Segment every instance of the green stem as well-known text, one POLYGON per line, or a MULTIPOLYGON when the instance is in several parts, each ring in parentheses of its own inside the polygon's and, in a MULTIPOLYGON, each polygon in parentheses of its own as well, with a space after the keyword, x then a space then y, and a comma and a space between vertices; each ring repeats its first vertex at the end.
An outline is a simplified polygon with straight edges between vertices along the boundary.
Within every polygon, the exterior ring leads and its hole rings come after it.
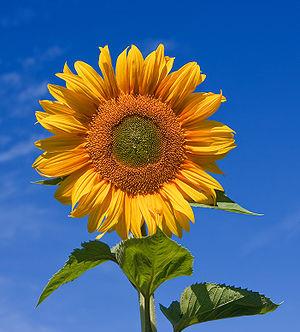
POLYGON ((140 313, 141 323, 141 328, 142 332, 157 332, 156 323, 155 310, 154 297, 152 296, 145 298, 140 292, 139 294, 140 313))
POLYGON ((150 318, 152 330, 152 332, 157 332, 157 323, 156 319, 155 304, 154 295, 155 294, 151 295, 149 301, 150 303, 149 307, 150 313, 150 318))
MULTIPOLYGON (((155 305, 154 298, 154 294, 147 298, 146 298, 140 293, 139 293, 140 315, 142 332, 157 332, 156 323, 155 305)), ((141 228, 142 236, 147 236, 147 233, 146 224, 144 223, 141 228)))

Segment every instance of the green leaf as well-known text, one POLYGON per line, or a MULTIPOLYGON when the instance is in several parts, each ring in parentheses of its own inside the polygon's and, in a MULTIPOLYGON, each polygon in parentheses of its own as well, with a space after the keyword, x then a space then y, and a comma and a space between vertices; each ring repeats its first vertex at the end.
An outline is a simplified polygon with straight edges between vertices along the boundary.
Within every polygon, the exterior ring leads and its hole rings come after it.
POLYGON ((38 305, 42 302, 53 292, 62 285, 72 281, 80 276, 87 271, 104 262, 110 260, 116 262, 114 254, 110 250, 109 246, 102 242, 96 240, 88 242, 82 244, 82 248, 74 250, 69 257, 68 261, 65 264, 59 271, 54 274, 47 284, 42 293, 38 301, 38 305))
POLYGON ((32 183, 36 184, 45 185, 57 185, 61 183, 64 179, 64 177, 55 177, 57 178, 42 180, 40 180, 32 182, 32 183))
POLYGON ((252 215, 260 216, 263 214, 252 212, 242 207, 227 196, 226 196, 224 192, 216 190, 217 199, 216 200, 216 205, 210 205, 195 203, 191 203, 192 206, 216 209, 224 210, 230 212, 245 214, 252 215))
POLYGON ((159 231, 154 235, 141 238, 131 238, 120 243, 115 249, 116 258, 123 271, 131 282, 146 298, 153 294, 160 284, 170 279, 180 276, 192 274, 193 257, 190 252, 168 237, 163 232, 159 231))
POLYGON ((175 332, 179 332, 188 327, 195 324, 214 320, 249 315, 264 314, 275 310, 279 305, 275 304, 268 298, 256 292, 222 284, 204 283, 195 284, 185 289, 181 296, 180 302, 175 301, 167 308, 160 304, 160 309, 172 324, 175 332))

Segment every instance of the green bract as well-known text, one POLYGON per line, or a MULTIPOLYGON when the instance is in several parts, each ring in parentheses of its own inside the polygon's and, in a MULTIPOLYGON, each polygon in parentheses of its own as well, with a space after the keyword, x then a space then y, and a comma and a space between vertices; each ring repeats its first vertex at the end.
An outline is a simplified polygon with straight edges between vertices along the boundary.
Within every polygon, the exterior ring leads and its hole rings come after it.
POLYGON ((191 203, 192 206, 196 207, 200 207, 216 209, 222 210, 230 212, 245 214, 252 215, 260 216, 263 214, 252 212, 242 207, 227 196, 224 192, 216 190, 216 196, 217 196, 215 205, 208 205, 196 203, 191 203))
POLYGON ((64 179, 64 177, 59 177, 55 178, 42 180, 40 180, 33 182, 35 184, 48 185, 52 186, 50 185, 57 185, 61 183, 64 179))

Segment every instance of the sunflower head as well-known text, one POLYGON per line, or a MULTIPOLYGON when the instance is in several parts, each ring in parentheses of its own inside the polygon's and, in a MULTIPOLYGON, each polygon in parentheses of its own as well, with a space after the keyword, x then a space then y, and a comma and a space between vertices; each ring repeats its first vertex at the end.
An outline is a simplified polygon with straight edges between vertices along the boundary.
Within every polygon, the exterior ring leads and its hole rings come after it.
POLYGON ((39 101, 44 111, 36 113, 37 121, 53 135, 36 142, 36 146, 44 151, 36 160, 32 166, 45 177, 64 177, 56 192, 56 198, 62 202, 72 206, 71 217, 78 217, 88 216, 88 231, 99 231, 101 236, 108 231, 116 230, 122 238, 127 238, 130 233, 137 237, 142 236, 141 229, 145 223, 150 234, 154 234, 158 227, 169 235, 182 236, 182 229, 189 230, 190 221, 195 221, 190 202, 214 204, 216 197, 215 190, 222 190, 222 186, 207 172, 221 173, 215 161, 224 157, 234 146, 233 130, 221 123, 206 119, 214 113, 225 99, 221 94, 194 92, 195 88, 205 79, 197 63, 193 62, 188 63, 176 71, 171 72, 174 59, 164 55, 164 45, 159 45, 157 49, 144 58, 138 48, 134 46, 123 51, 118 57, 114 69, 108 47, 100 48, 99 65, 101 74, 84 62, 78 60, 74 65, 74 72, 65 64, 63 72, 56 75, 66 82, 66 87, 49 84, 49 90, 53 97, 53 101, 45 100, 39 101))

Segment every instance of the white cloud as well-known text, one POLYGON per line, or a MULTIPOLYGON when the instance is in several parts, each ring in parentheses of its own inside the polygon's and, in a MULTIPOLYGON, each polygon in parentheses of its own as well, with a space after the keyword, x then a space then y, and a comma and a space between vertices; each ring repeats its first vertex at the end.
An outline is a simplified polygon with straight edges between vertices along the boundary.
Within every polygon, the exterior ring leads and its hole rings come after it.
POLYGON ((42 332, 59 332, 58 330, 30 320, 30 319, 21 313, 14 310, 10 311, 12 312, 7 312, 7 310, 3 310, 5 311, 0 312, 0 332, 37 332, 35 331, 42 332))
MULTIPOLYGON (((35 322, 29 318, 29 315, 26 315, 25 312, 22 312, 18 309, 16 304, 9 300, 9 294, 11 289, 16 287, 16 282, 9 278, 0 275, 1 296, 0 301, 0 332, 37 332, 35 331, 44 332, 59 332, 58 330, 37 322, 35 322)), ((28 285, 24 283, 24 287, 28 287, 28 285)))
POLYGON ((5 145, 11 141, 11 137, 7 135, 1 135, 0 138, 0 146, 4 146, 5 145))
POLYGON ((0 17, 0 26, 7 29, 16 27, 21 26, 30 22, 34 19, 35 15, 35 13, 32 9, 28 8, 19 8, 12 12, 8 15, 0 17))
POLYGON ((1 109, 5 111, 8 116, 22 116, 27 115, 29 111, 33 109, 34 105, 38 99, 44 96, 47 92, 47 81, 37 81, 31 77, 27 77, 26 75, 21 72, 8 72, 0 75, 0 84, 1 88, 0 93, 0 103, 1 109))
POLYGON ((35 148, 33 143, 33 139, 31 139, 27 141, 22 141, 14 145, 10 148, 4 151, 0 151, 0 164, 6 162, 10 161, 21 156, 27 155, 34 151, 35 148))
POLYGON ((49 227, 40 221, 45 220, 45 217, 50 213, 46 209, 38 207, 31 203, 24 203, 16 204, 12 206, 8 203, 9 204, 1 204, 1 217, 0 224, 1 230, 0 235, 1 245, 5 244, 12 239, 14 239, 18 233, 27 236, 29 235, 34 238, 40 236, 44 230, 43 231, 43 227, 49 227))
POLYGON ((58 46, 55 45, 43 51, 37 51, 32 55, 26 58, 19 59, 19 68, 15 65, 16 70, 2 73, 0 76, 0 84, 1 88, 0 93, 0 108, 5 111, 8 116, 26 116, 29 112, 33 112, 38 106, 37 101, 47 95, 47 80, 37 80, 39 71, 44 68, 45 63, 49 62, 62 55, 64 50, 58 46))
POLYGON ((43 63, 51 61, 60 56, 64 53, 64 50, 60 47, 56 45, 55 45, 43 51, 36 50, 34 54, 28 57, 20 59, 19 60, 24 69, 29 69, 33 67, 37 67, 42 65, 43 63))
POLYGON ((18 101, 21 103, 34 100, 39 98, 47 93, 47 83, 46 81, 42 81, 42 82, 33 83, 30 85, 19 91, 19 93, 17 96, 18 101))
POLYGON ((12 195, 14 195, 18 190, 18 186, 16 180, 20 178, 20 174, 17 172, 5 172, 5 174, 2 173, 1 177, 0 178, 1 187, 0 196, 0 204, 1 206, 1 201, 8 200, 6 199, 11 199, 12 195))
POLYGON ((259 250, 273 243, 282 243, 286 241, 289 241, 300 233, 300 210, 298 210, 285 217, 282 221, 273 224, 265 230, 255 235, 252 239, 247 241, 243 249, 243 254, 249 254, 256 250, 259 250))
POLYGON ((21 75, 15 72, 7 72, 9 73, 5 73, 0 76, 0 80, 2 84, 6 84, 13 85, 11 84, 19 85, 21 82, 21 75))

